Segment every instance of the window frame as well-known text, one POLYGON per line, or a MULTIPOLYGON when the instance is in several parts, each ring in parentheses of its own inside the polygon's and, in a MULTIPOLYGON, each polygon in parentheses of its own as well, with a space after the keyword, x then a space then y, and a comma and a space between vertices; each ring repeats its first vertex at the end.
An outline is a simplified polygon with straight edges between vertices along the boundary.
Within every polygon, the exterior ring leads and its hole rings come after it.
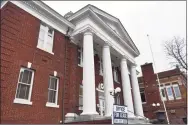
POLYGON ((79 90, 79 110, 83 110, 83 85, 80 85, 79 90), (82 99, 82 107, 80 104, 80 96, 82 99), (82 95, 80 95, 80 88, 82 88, 82 95))
MULTIPOLYGON (((140 97, 141 97, 141 93, 144 93, 145 101, 144 103, 143 101, 142 104, 146 104, 147 102, 145 94, 145 88, 142 87, 142 88, 140 88, 140 97), (141 91, 141 89, 142 89, 144 90, 142 91, 141 91)), ((141 100, 142 101, 142 97, 141 100)))
MULTIPOLYGON (((55 76, 50 75, 49 78, 50 82, 52 77, 53 78, 57 79, 57 85, 56 90, 55 103, 49 102, 48 101, 49 95, 47 96, 48 98, 47 97, 46 107, 50 107, 59 108, 58 101, 58 94, 59 90, 58 92, 59 88, 59 78, 55 76)), ((49 92, 49 83, 48 85, 48 94, 49 92)), ((51 88, 51 90, 52 90, 52 89, 51 88)))
POLYGON ((99 69, 100 67, 99 71, 99 75, 103 76, 103 65, 102 58, 99 58, 99 69))
POLYGON ((38 38, 37 48, 38 48, 47 52, 53 55, 54 55, 53 51, 54 43, 54 29, 47 25, 43 23, 41 23, 40 26, 38 38), (52 31, 52 47, 50 52, 46 47, 48 42, 48 37, 49 31, 48 33, 49 29, 53 30, 52 31), (43 29, 45 33, 44 34, 44 42, 42 47, 39 46, 39 42, 40 34, 41 29, 43 29), (41 27, 44 26, 44 28, 41 27))
POLYGON ((80 51, 80 58, 78 53, 77 60, 79 57, 80 61, 79 63, 78 61, 78 66, 83 67, 83 48, 79 46, 78 47, 77 52, 79 53, 80 51))
POLYGON ((171 85, 167 85, 165 86, 168 99, 169 100, 174 100, 174 97, 172 87, 171 85), (169 87, 172 93, 172 96, 169 96, 168 89, 169 87))
POLYGON ((105 95, 104 91, 105 90, 97 89, 99 88, 96 89, 98 93, 98 99, 99 103, 98 106, 100 113, 101 116, 104 116, 104 114, 102 114, 102 110, 99 109, 102 107, 104 112, 105 110, 105 95), (101 99, 104 103, 104 107, 100 105, 101 101, 101 99), (99 95, 99 92, 102 92, 104 95, 104 96, 99 95))
POLYGON ((160 96, 162 100, 167 101, 167 96, 168 96, 166 91, 166 87, 165 86, 161 86, 160 89, 160 96), (163 97, 162 92, 162 88, 164 91, 165 97, 163 97))
POLYGON ((15 97, 13 103, 23 104, 32 105, 31 98, 33 86, 34 80, 34 70, 28 68, 22 67, 21 66, 19 73, 19 75, 17 83, 16 92, 15 97), (31 79, 30 87, 29 92, 28 99, 17 98, 16 95, 17 97, 17 91, 19 84, 23 84, 19 82, 21 72, 25 70, 26 70, 31 71, 32 74, 31 79))
POLYGON ((119 67, 114 66, 113 71, 114 76, 114 80, 116 83, 120 83, 119 80, 119 76, 117 68, 119 67))
POLYGON ((178 84, 172 84, 172 86, 174 93, 175 99, 181 99, 182 97, 182 95, 178 84), (176 97, 176 95, 177 95, 175 90, 174 87, 178 87, 178 90, 180 94, 180 97, 176 97))

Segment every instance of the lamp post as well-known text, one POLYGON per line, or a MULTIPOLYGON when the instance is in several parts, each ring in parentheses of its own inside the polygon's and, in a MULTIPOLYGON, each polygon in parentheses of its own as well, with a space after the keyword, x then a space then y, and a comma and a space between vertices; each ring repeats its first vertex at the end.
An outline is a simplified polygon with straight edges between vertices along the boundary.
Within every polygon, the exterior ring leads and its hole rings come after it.
POLYGON ((121 89, 122 88, 118 87, 115 89, 110 89, 109 91, 111 96, 112 95, 114 99, 114 104, 116 104, 116 97, 118 97, 121 91, 121 89))
MULTIPOLYGON (((159 123, 164 123, 165 119, 165 112, 163 111, 156 111, 155 114, 156 112, 157 119, 159 123)), ((160 103, 153 103, 152 106, 155 107, 160 107, 160 103)))

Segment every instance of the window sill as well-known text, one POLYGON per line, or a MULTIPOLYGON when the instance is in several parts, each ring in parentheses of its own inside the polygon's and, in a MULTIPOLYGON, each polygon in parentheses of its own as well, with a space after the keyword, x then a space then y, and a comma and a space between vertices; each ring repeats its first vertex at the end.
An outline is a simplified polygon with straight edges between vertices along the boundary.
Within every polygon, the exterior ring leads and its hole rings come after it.
POLYGON ((46 106, 47 107, 59 108, 59 105, 52 103, 48 103, 47 101, 46 106))
POLYGON ((118 81, 114 81, 119 84, 121 83, 118 81))
POLYGON ((178 98, 175 99, 178 100, 183 99, 180 97, 178 98))
POLYGON ((142 104, 146 104, 146 102, 142 102, 142 104))
POLYGON ((28 100, 15 98, 13 102, 13 103, 20 104, 32 105, 32 102, 28 100))
POLYGON ((37 46, 37 48, 49 53, 53 55, 54 55, 54 53, 46 50, 43 48, 41 48, 37 46))

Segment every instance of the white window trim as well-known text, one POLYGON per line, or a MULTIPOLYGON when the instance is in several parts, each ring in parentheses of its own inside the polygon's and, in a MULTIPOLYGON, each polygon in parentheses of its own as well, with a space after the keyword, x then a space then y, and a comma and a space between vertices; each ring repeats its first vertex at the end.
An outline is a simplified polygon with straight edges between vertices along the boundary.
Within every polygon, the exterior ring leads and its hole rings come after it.
MULTIPOLYGON (((39 47, 37 43, 37 48, 38 48, 47 52, 53 55, 55 54, 51 51, 48 51, 46 48, 47 41, 48 35, 49 26, 45 25, 47 24, 43 25, 45 24, 40 24, 39 34, 40 34, 40 30, 42 25, 45 26, 46 26, 45 31, 45 35, 43 47, 39 47)), ((54 31, 53 29, 52 36, 52 44, 53 42, 52 46, 52 50, 53 50, 54 42, 54 31)), ((39 41, 39 37, 40 37, 38 34, 38 43, 39 41)))
POLYGON ((31 99, 31 95, 33 86, 34 76, 34 71, 30 69, 21 67, 20 69, 19 76, 17 84, 16 92, 14 101, 13 102, 13 103, 22 104, 32 105, 31 99), (22 69, 31 71, 32 73, 31 81, 30 86, 29 94, 28 99, 24 99, 16 98, 18 86, 19 85, 20 73, 22 70, 22 69))
POLYGON ((165 87, 163 86, 161 86, 160 89, 160 95, 162 100, 166 101, 167 100, 167 96, 165 91, 166 91, 165 87), (165 93, 164 92, 165 96, 164 98, 162 95, 162 91, 161 90, 163 89, 165 93))
POLYGON ((179 85, 177 84, 173 84, 172 86, 175 96, 176 99, 181 99, 181 92, 179 88, 179 85), (180 97, 176 97, 176 93, 174 87, 178 87, 178 89, 180 93, 180 97))
MULTIPOLYGON (((79 110, 83 110, 83 106, 80 106, 80 104, 79 104, 79 110)), ((79 93, 79 98, 82 97, 82 100, 83 100, 83 95, 80 95, 80 93, 79 93)), ((80 85, 81 88, 82 88, 82 92, 83 92, 83 85, 80 85)), ((82 104, 84 104, 82 103, 82 104)), ((82 93, 83 94, 83 93, 82 93)))
MULTIPOLYGON (((78 47, 81 48, 77 50, 81 53, 81 58, 80 56, 81 60, 81 63, 79 64, 78 62, 78 66, 83 67, 83 48, 82 47, 78 47)), ((78 57, 77 56, 77 58, 78 58, 78 57)))
POLYGON ((168 96, 168 100, 174 100, 173 91, 171 85, 167 85, 169 86, 166 86, 167 95, 168 96), (169 96, 168 94, 168 90, 167 89, 170 88, 172 92, 172 96, 169 96))
MULTIPOLYGON (((46 107, 50 107, 59 108, 58 101, 58 97, 59 83, 59 78, 58 78, 54 76, 50 76, 51 79, 51 77, 57 79, 57 85, 56 96, 55 103, 52 103, 47 101, 46 103, 46 107)), ((48 91, 49 93, 49 89, 48 87, 48 91)))
POLYGON ((118 68, 114 66, 114 71, 113 69, 114 77, 114 81, 117 83, 121 83, 117 80, 119 80, 118 71, 115 69, 118 68))
MULTIPOLYGON (((104 96, 100 96, 98 95, 99 104, 97 104, 97 107, 100 108, 102 107, 105 111, 105 104, 103 108, 100 104, 100 99, 105 101, 105 97, 104 96)), ((99 92, 103 92, 105 94, 104 92, 105 91, 97 88, 95 89, 99 92)), ((102 111, 100 111, 101 116, 103 116, 102 113, 102 111)), ((100 109, 99 108, 99 110, 100 110, 100 109)))
POLYGON ((102 58, 99 58, 99 64, 100 66, 99 75, 103 76, 103 67, 102 58))

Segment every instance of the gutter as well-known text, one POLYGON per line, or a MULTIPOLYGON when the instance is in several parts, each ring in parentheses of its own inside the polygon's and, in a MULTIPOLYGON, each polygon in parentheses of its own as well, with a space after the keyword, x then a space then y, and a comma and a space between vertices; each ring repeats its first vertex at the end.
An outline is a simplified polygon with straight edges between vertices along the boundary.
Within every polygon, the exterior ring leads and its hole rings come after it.
POLYGON ((63 86, 62 99, 63 97, 62 102, 62 120, 61 124, 64 124, 65 119, 64 121, 65 118, 64 117, 64 104, 65 90, 66 76, 66 63, 67 59, 66 61, 67 57, 67 53, 68 43, 70 39, 69 33, 70 29, 70 28, 69 26, 65 35, 65 53, 64 58, 65 56, 64 65, 64 77, 63 86))

